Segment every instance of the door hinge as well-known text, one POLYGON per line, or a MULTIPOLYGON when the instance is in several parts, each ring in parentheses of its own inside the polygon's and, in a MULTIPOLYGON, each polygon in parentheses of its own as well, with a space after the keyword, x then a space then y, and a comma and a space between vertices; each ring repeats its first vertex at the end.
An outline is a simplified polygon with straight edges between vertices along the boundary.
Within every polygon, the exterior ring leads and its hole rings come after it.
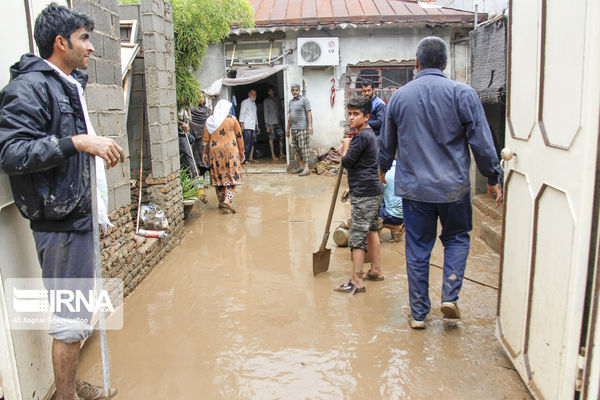
POLYGON ((581 392, 583 388, 583 382, 586 363, 586 348, 581 346, 577 361, 577 375, 575 385, 575 392, 581 392))

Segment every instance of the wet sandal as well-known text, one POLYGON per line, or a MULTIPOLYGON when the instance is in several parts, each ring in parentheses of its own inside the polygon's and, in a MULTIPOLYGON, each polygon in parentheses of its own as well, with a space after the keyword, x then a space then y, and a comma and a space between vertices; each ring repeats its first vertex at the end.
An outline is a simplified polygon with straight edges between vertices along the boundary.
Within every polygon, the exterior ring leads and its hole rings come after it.
POLYGON ((358 288, 353 284, 351 280, 346 283, 347 284, 342 284, 338 287, 334 288, 334 292, 335 291, 346 293, 349 293, 353 295, 357 293, 362 293, 366 292, 366 287, 358 288))
POLYGON ((374 274, 370 268, 369 271, 367 273, 363 274, 363 279, 367 279, 371 281, 383 281, 385 276, 375 273, 374 274))
POLYGON ((223 207, 224 208, 229 210, 230 212, 235 214, 236 212, 236 211, 232 206, 227 203, 222 203, 223 207))

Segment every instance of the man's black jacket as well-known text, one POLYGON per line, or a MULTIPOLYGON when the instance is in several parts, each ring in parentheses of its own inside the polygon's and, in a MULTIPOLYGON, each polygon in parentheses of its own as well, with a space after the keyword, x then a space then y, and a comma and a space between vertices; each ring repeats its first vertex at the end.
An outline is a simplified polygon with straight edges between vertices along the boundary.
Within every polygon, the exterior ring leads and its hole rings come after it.
MULTIPOLYGON (((32 231, 88 231, 92 229, 91 212, 91 194, 89 170, 89 156, 84 152, 77 152, 71 139, 75 134, 88 133, 76 86, 60 76, 53 68, 40 58, 27 53, 11 69, 11 81, 0 93, 0 169, 9 176, 15 202, 22 215, 30 220, 32 231)), ((71 76, 85 87, 87 75, 75 69, 71 76)))

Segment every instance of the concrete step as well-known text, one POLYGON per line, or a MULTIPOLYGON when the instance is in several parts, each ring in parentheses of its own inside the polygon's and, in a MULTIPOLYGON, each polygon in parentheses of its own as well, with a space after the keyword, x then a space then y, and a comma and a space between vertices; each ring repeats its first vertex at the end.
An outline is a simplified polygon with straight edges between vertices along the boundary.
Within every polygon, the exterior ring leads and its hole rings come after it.
POLYGON ((474 207, 477 207, 480 211, 493 220, 497 220, 502 221, 503 217, 503 209, 502 205, 497 209, 493 198, 489 195, 485 194, 479 194, 472 197, 472 203, 474 207))
POLYGON ((481 222, 480 237, 491 249, 500 254, 502 250, 502 221, 494 220, 485 220, 481 222))

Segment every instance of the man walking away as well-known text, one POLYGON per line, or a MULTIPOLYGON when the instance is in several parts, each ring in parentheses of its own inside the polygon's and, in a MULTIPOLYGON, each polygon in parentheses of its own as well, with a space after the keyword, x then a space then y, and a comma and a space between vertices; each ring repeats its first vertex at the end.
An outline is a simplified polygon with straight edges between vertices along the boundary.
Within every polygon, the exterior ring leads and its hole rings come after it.
POLYGON ((268 96, 263 102, 264 116, 266 131, 268 135, 271 154, 273 160, 277 160, 284 155, 283 151, 284 145, 284 133, 281 122, 281 109, 278 98, 276 96, 273 88, 269 87, 267 92, 268 96), (279 157, 275 156, 274 145, 275 138, 279 143, 279 157))
POLYGON ((308 99, 300 95, 300 84, 292 84, 291 91, 293 97, 289 103, 289 108, 288 123, 286 135, 289 139, 291 133, 292 144, 301 167, 291 172, 300 176, 306 176, 310 174, 309 161, 309 139, 313 132, 311 107, 308 99))
MULTIPOLYGON (((96 136, 90 121, 83 93, 88 77, 78 70, 87 68, 89 56, 95 50, 89 38, 94 26, 91 18, 51 2, 35 20, 34 37, 42 58, 29 54, 23 55, 20 61, 11 67, 11 81, 0 93, 0 168, 9 175, 15 203, 23 216, 29 218, 42 270, 42 277, 47 290, 58 289, 70 278, 86 278, 88 282, 94 278, 92 196, 98 196, 100 206, 107 199, 106 186, 101 184, 105 166, 110 168, 125 160, 123 149, 110 138, 96 136), (92 193, 90 178, 90 154, 97 156, 95 168, 98 176, 98 193, 92 193)), ((91 311, 83 319, 80 312, 76 318, 68 313, 57 311, 51 319, 49 333, 53 337, 52 358, 57 400, 98 399, 104 398, 103 389, 77 381, 77 367, 81 341, 91 334, 91 311)), ((109 223, 105 207, 99 207, 99 224, 109 223)), ((114 396, 116 390, 110 389, 110 397, 114 396)), ((90 288, 77 287, 86 293, 90 288)))
POLYGON ((256 100, 256 90, 252 89, 248 92, 248 97, 241 104, 239 122, 242 128, 243 132, 245 160, 244 163, 254 161, 252 151, 257 135, 257 126, 258 124, 256 100))
POLYGON ((474 90, 467 85, 448 79, 443 72, 447 62, 447 48, 442 39, 435 37, 426 37, 417 46, 416 65, 418 73, 414 80, 397 90, 390 100, 380 139, 379 172, 380 180, 385 183, 384 173, 388 170, 397 154, 395 182, 395 194, 402 197, 406 238, 406 259, 411 313, 410 324, 413 329, 425 329, 425 319, 431 308, 429 296, 429 260, 435 241, 438 216, 442 225, 441 240, 444 247, 444 260, 441 311, 446 318, 460 318, 457 302, 462 284, 470 243, 469 233, 472 229, 472 215, 469 174, 470 162, 469 146, 482 174, 488 178, 488 192, 493 191, 496 196, 496 206, 500 204, 502 193, 498 181, 501 176, 497 155, 481 103, 474 90))
POLYGON ((362 79, 362 95, 366 98, 372 101, 372 105, 373 109, 369 121, 369 125, 373 130, 376 136, 379 136, 384 119, 385 118, 386 106, 382 99, 375 95, 372 81, 368 79, 362 79))
POLYGON ((210 108, 206 106, 205 98, 202 94, 198 103, 198 107, 191 110, 191 114, 190 131, 195 140, 193 147, 193 151, 194 157, 200 176, 204 176, 205 172, 208 171, 208 166, 203 164, 202 159, 202 138, 206 121, 211 114, 210 108))

